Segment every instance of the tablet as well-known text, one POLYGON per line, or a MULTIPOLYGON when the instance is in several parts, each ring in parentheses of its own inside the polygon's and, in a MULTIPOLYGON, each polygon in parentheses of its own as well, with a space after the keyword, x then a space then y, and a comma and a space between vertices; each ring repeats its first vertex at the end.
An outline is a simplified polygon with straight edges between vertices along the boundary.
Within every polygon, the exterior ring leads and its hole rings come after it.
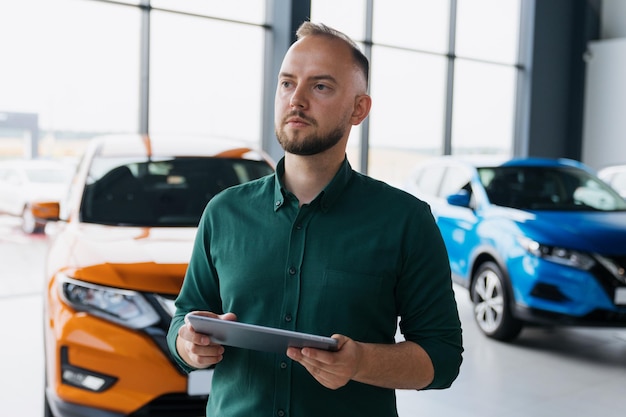
POLYGON ((219 319, 189 313, 187 317, 195 331, 208 335, 214 343, 241 348, 285 354, 288 347, 309 347, 331 351, 337 351, 339 342, 333 338, 298 332, 219 319))

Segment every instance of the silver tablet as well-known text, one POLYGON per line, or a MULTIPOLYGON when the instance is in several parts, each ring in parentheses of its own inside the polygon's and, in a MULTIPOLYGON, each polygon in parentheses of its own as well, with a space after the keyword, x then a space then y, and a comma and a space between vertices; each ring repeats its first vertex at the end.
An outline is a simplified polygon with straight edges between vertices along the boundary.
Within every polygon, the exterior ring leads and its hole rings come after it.
POLYGON ((212 342, 224 345, 255 350, 280 353, 286 353, 287 347, 309 347, 332 351, 338 350, 338 341, 333 338, 310 334, 286 330, 219 319, 189 313, 187 317, 195 331, 210 336, 212 342))

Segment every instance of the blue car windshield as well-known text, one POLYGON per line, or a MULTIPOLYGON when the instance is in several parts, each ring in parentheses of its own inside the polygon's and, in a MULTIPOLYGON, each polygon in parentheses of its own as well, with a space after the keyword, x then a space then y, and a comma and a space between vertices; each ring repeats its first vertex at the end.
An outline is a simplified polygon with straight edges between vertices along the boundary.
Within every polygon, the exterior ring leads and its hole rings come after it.
POLYGON ((525 210, 578 211, 626 211, 626 201, 618 193, 596 177, 583 170, 571 167, 521 166, 502 166, 500 167, 478 168, 479 178, 487 194, 489 200, 492 204, 525 210))

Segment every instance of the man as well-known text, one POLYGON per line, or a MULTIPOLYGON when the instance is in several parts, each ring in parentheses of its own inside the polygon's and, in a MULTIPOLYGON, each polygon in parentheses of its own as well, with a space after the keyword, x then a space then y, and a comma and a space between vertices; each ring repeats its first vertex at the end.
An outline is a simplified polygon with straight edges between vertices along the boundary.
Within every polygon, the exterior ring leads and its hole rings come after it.
POLYGON ((436 389, 449 387, 458 374, 462 358, 461 328, 451 283, 447 253, 428 206, 408 194, 351 170, 345 152, 351 126, 360 124, 368 115, 372 102, 367 93, 369 64, 352 40, 331 28, 306 22, 297 31, 298 40, 288 50, 281 67, 275 101, 275 133, 286 154, 277 166, 276 174, 226 190, 211 200, 201 221, 187 274, 176 304, 177 308, 167 339, 173 355, 186 371, 216 365, 207 410, 207 416, 396 416, 395 389, 436 389), (334 353, 310 348, 289 348, 284 355, 220 346, 193 329, 183 318, 189 311, 201 311, 207 316, 335 337, 340 349, 334 353), (395 342, 398 316, 405 341, 395 342))

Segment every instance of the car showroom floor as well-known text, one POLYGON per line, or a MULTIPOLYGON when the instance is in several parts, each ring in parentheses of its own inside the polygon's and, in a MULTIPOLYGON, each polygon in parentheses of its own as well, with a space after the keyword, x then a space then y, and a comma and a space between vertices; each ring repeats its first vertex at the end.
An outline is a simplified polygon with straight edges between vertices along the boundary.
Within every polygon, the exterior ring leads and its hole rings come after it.
MULTIPOLYGON (((457 296, 464 333, 465 354, 460 376, 450 389, 441 391, 397 391, 400 417, 426 416, 493 417, 497 416, 518 417, 566 416, 571 417, 623 417, 626 412, 626 329, 588 329, 574 328, 552 329, 526 328, 514 343, 506 344, 490 340, 481 335, 472 319, 471 306, 463 289, 457 288, 457 296)), ((44 236, 26 236, 21 233, 15 220, 0 216, 0 328, 3 332, 0 347, 0 416, 38 417, 43 415, 43 350, 41 316, 43 277, 43 259, 47 246, 48 238, 44 236)))

